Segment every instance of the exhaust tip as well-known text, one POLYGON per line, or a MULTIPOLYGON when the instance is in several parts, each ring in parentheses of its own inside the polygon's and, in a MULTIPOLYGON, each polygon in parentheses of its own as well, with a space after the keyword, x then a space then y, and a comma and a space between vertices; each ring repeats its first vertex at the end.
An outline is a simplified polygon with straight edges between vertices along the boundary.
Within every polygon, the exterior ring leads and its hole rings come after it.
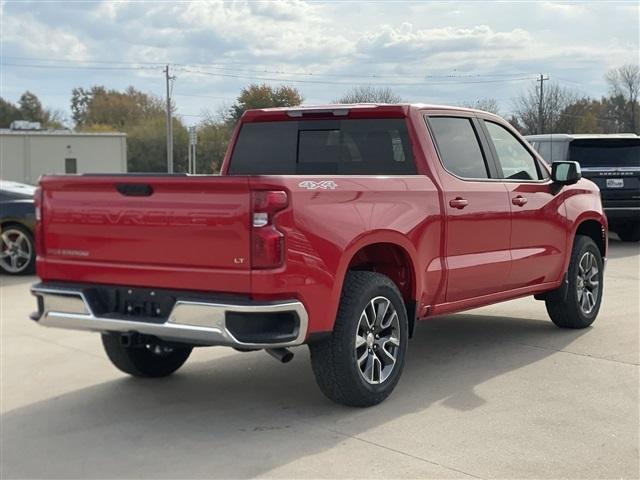
POLYGON ((293 359, 294 355, 291 351, 286 348, 271 348, 266 350, 266 352, 276 359, 282 363, 288 363, 293 359))

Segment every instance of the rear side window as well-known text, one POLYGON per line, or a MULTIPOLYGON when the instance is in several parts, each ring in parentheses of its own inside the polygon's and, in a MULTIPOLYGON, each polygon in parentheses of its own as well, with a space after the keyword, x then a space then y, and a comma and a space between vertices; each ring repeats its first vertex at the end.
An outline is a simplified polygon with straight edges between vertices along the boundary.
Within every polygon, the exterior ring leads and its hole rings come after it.
POLYGON ((470 119, 457 117, 430 117, 429 122, 442 163, 448 171, 460 177, 470 179, 484 179, 489 178, 487 166, 474 128, 470 119))
POLYGON ((373 119, 347 120, 313 120, 245 123, 242 127, 232 155, 229 170, 230 175, 307 174, 311 175, 332 174, 361 175, 407 175, 416 174, 415 166, 405 120, 399 119, 373 119))
POLYGON ((535 180, 539 179, 538 171, 534 157, 528 151, 510 131, 495 123, 486 121, 484 122, 493 143, 505 179, 531 180, 535 180))

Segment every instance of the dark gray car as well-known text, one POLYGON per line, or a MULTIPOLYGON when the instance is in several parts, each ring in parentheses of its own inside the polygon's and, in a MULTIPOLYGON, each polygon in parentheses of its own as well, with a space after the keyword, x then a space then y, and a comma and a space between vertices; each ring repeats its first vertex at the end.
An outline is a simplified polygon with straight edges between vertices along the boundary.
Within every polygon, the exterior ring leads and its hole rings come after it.
POLYGON ((35 246, 34 242, 35 212, 34 200, 33 196, 35 187, 14 182, 0 180, 0 270, 6 274, 15 275, 32 274, 35 269, 35 246))

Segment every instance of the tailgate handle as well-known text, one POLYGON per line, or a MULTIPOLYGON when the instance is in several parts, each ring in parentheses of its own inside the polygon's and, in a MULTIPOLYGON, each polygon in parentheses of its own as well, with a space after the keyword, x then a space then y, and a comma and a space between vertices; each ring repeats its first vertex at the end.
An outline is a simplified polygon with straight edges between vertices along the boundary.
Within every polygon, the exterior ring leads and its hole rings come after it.
POLYGON ((140 184, 128 183, 126 184, 117 184, 116 188, 120 194, 127 196, 149 196, 153 194, 153 189, 151 185, 147 184, 140 184))

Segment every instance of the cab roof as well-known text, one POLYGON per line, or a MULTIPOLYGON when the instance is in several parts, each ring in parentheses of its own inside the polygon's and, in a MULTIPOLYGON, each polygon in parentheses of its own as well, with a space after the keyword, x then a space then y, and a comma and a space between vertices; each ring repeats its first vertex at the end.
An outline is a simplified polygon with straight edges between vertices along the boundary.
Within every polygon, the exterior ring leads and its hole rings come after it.
POLYGON ((640 138, 639 136, 633 133, 605 134, 574 134, 555 133, 549 134, 526 135, 525 138, 529 141, 566 141, 566 142, 579 139, 633 139, 640 138))
POLYGON ((314 105, 305 105, 290 107, 279 107, 247 110, 242 117, 243 122, 274 120, 280 120, 307 117, 327 117, 370 118, 405 118, 412 109, 422 110, 426 109, 458 111, 476 113, 489 113, 458 106, 437 105, 414 103, 385 104, 379 103, 358 103, 356 104, 336 104, 314 105))

